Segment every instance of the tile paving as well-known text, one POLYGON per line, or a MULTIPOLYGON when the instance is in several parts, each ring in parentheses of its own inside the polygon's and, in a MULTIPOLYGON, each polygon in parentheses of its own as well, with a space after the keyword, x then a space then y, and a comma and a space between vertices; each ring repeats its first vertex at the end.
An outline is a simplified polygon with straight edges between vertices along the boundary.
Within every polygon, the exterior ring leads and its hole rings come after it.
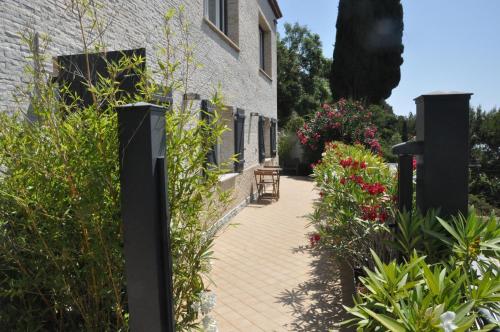
POLYGON ((219 233, 214 248, 216 258, 211 276, 214 283, 211 288, 217 294, 217 304, 214 310, 214 317, 217 321, 220 332, 245 331, 320 331, 340 330, 334 326, 345 318, 341 304, 349 304, 352 292, 346 277, 341 272, 345 270, 328 255, 316 253, 310 250, 307 235, 312 230, 308 228, 307 214, 313 211, 313 202, 317 197, 312 181, 307 178, 291 177, 281 177, 281 197, 279 201, 269 204, 252 204, 245 208, 233 219, 228 227, 219 233))

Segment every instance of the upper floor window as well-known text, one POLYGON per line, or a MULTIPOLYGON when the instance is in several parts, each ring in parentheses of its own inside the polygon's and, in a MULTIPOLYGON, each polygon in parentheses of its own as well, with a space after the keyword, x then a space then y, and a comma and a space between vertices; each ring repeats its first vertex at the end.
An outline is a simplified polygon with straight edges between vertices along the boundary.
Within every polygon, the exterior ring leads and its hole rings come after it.
POLYGON ((271 29, 267 21, 262 13, 259 13, 259 22, 258 26, 259 36, 259 68, 270 80, 272 75, 272 34, 271 29))
POLYGON ((239 0, 204 0, 205 19, 211 28, 230 44, 235 49, 239 50, 238 43, 239 45, 239 0))
POLYGON ((228 15, 228 7, 227 0, 206 0, 205 11, 205 16, 222 32, 227 35, 228 33, 227 25, 228 15))
POLYGON ((261 26, 259 26, 259 42, 260 50, 259 48, 260 64, 260 69, 263 69, 261 70, 266 71, 265 54, 266 49, 265 51, 266 46, 265 43, 265 32, 261 26))

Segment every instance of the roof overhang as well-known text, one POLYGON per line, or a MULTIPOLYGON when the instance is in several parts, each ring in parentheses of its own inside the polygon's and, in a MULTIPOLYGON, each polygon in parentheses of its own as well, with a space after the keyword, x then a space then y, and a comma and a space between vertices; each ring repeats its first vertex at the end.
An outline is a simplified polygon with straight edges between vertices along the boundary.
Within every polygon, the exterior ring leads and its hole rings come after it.
POLYGON ((271 7, 276 18, 277 19, 279 19, 283 17, 283 15, 279 6, 277 0, 268 0, 271 7))

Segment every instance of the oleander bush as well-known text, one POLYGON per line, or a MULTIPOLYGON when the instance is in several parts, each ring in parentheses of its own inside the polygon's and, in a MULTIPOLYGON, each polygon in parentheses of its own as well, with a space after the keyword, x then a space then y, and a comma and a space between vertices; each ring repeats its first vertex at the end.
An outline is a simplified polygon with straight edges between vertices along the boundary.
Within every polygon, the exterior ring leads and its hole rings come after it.
POLYGON ((391 222, 393 215, 392 209, 395 190, 395 176, 379 155, 373 153, 361 144, 349 145, 339 142, 334 142, 326 145, 322 160, 314 168, 313 175, 317 188, 320 192, 320 199, 316 202, 314 212, 311 216, 311 220, 317 230, 319 239, 318 244, 329 249, 340 258, 344 259, 355 268, 373 265, 369 248, 374 248, 380 254, 384 254, 386 250, 382 242, 387 233, 387 224, 391 222))
POLYGON ((372 122, 372 113, 359 102, 342 99, 332 105, 324 104, 323 107, 309 117, 302 127, 297 131, 297 135, 302 145, 306 148, 309 155, 310 161, 315 162, 321 159, 321 153, 324 151, 326 143, 334 141, 340 141, 349 144, 362 144, 378 154, 381 150, 381 146, 376 136, 377 132, 377 128, 372 122))
MULTIPOLYGON (((80 98, 66 86, 58 86, 45 70, 44 49, 50 41, 42 35, 41 52, 33 53, 32 66, 27 68, 32 80, 25 92, 29 99, 31 117, 27 117, 23 105, 13 114, 0 114, 0 253, 0 331, 128 331, 128 315, 120 205, 118 145, 116 106, 135 101, 151 100, 153 94, 181 90, 189 77, 183 76, 183 66, 193 66, 192 49, 187 45, 170 45, 158 55, 158 72, 141 70, 144 59, 140 57, 124 57, 117 63, 108 63, 109 78, 101 77, 97 83, 86 82, 94 103, 82 108, 80 98), (132 71, 141 76, 134 95, 119 92, 119 77, 132 71)), ((174 103, 166 116, 168 195, 170 205, 176 327, 179 332, 198 328, 202 315, 204 325, 213 331, 215 322, 207 314, 214 304, 213 294, 207 290, 203 277, 211 268, 213 234, 206 232, 217 216, 217 210, 227 204, 229 195, 218 190, 218 178, 225 165, 207 167, 205 156, 226 129, 218 120, 217 112, 208 120, 201 120, 200 111, 174 103)), ((188 34, 182 14, 171 11, 165 15, 165 32, 168 39, 173 19, 188 34)), ((93 12, 89 2, 78 2, 81 13, 93 12)), ((23 35, 30 49, 34 49, 33 35, 23 35)), ((220 95, 211 101, 217 106, 223 105, 220 95)))
MULTIPOLYGON (((365 268, 366 276, 360 278, 364 288, 355 298, 355 307, 345 309, 354 317, 344 323, 356 326, 358 331, 446 331, 489 331, 500 326, 498 321, 484 324, 485 312, 490 318, 500 314, 500 277, 498 263, 500 248, 500 226, 496 217, 492 216, 485 220, 472 211, 467 218, 460 215, 447 221, 436 217, 435 211, 426 216, 414 215, 414 221, 420 230, 434 237, 437 242, 425 248, 416 240, 413 251, 410 255, 408 248, 402 251, 405 260, 401 263, 391 262, 383 263, 376 254, 372 252, 376 265, 374 269, 365 268), (435 251, 441 252, 441 259, 429 264, 427 255, 436 256, 435 251), (429 219, 439 225, 431 231, 427 226, 429 219)), ((422 232, 414 231, 414 235, 418 236, 422 232)))

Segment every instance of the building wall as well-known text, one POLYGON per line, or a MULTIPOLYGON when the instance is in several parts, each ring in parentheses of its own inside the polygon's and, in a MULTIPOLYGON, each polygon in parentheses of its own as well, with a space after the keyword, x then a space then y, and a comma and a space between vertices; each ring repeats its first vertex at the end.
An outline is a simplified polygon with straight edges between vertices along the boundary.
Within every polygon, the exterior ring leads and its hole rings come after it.
MULTIPOLYGON (((275 16, 267 0, 230 0, 238 5, 238 49, 229 43, 204 20, 204 11, 203 0, 117 0, 115 1, 103 1, 104 6, 100 12, 102 20, 106 23, 105 41, 110 50, 128 49, 146 47, 147 52, 148 66, 152 65, 158 46, 165 42, 161 30, 164 14, 170 7, 178 8, 182 4, 191 27, 191 38, 197 61, 202 63, 203 67, 195 71, 191 77, 188 92, 199 93, 203 99, 210 97, 219 85, 227 105, 244 109, 246 113, 245 132, 245 172, 234 180, 233 188, 237 190, 235 202, 251 192, 250 175, 258 164, 258 137, 257 133, 258 117, 250 114, 254 112, 268 117, 277 118, 277 104, 276 31, 275 16), (270 78, 259 70, 259 11, 271 29, 270 35, 272 48, 272 66, 270 78)), ((13 96, 17 87, 21 87, 27 78, 22 74, 29 54, 26 46, 22 45, 19 33, 27 28, 50 35, 51 41, 47 55, 55 56, 82 52, 82 45, 77 18, 67 12, 69 0, 2 0, 0 15, 0 111, 7 111, 16 108, 13 96)), ((51 63, 47 63, 47 67, 51 68, 51 63)))

